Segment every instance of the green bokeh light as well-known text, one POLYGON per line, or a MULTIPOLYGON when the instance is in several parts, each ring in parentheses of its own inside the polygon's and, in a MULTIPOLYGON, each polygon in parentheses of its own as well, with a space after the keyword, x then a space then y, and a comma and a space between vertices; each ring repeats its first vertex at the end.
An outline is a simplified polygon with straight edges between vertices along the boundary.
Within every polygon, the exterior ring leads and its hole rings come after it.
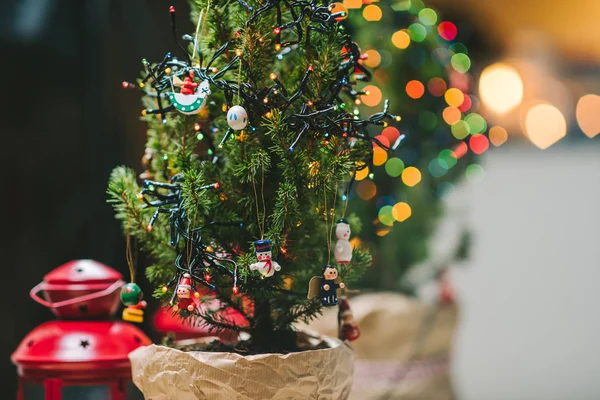
POLYGON ((470 113, 465 118, 465 122, 469 125, 471 134, 482 133, 486 131, 487 127, 487 123, 483 117, 476 113, 470 113))
POLYGON ((434 25, 437 21, 438 18, 436 13, 433 9, 429 8, 424 8, 419 12, 418 16, 420 21, 425 25, 430 26, 434 25))
POLYGON ((412 41, 418 42, 422 42, 425 38, 427 34, 427 31, 424 25, 418 23, 414 23, 409 26, 407 31, 412 41))
POLYGON ((451 128, 452 133, 455 138, 460 140, 465 138, 466 137, 470 134, 470 127, 465 121, 461 120, 452 125, 451 128))
POLYGON ((451 58, 451 64, 452 66, 457 72, 462 73, 467 73, 471 66, 471 61, 469 57, 465 54, 461 53, 456 53, 458 54, 454 54, 451 58))
POLYGON ((388 175, 392 177, 397 177, 401 175, 404 169, 404 164, 402 160, 398 158, 393 157, 393 158, 388 159, 386 163, 385 164, 385 170, 388 175))

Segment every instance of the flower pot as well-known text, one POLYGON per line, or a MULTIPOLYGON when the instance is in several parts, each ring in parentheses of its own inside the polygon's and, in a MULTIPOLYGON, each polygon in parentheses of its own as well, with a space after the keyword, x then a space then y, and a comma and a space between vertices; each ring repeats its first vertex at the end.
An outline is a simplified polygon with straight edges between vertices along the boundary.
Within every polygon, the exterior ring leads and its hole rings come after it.
MULTIPOLYGON (((352 350, 339 340, 321 336, 318 341, 326 344, 328 348, 284 354, 263 354, 244 356, 235 353, 192 351, 186 352, 168 347, 153 345, 137 349, 129 355, 132 366, 133 381, 147 399, 158 400, 176 399, 185 400, 208 399, 212 400, 287 399, 321 399, 342 400, 348 397, 352 386, 353 366, 354 358, 352 350)), ((310 337, 307 333, 299 332, 298 336, 310 337)))

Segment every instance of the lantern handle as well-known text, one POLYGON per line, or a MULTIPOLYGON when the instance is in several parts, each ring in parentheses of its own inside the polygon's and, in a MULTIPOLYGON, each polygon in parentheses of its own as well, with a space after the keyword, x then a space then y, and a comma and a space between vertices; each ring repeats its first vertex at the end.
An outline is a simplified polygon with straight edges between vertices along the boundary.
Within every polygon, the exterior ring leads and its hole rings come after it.
POLYGON ((112 284, 112 285, 101 291, 96 292, 69 299, 54 303, 47 301, 43 299, 36 294, 40 292, 41 287, 44 282, 41 282, 30 290, 30 297, 34 300, 40 304, 49 308, 58 308, 71 305, 76 303, 90 300, 105 296, 121 288, 125 283, 123 280, 118 280, 112 284))

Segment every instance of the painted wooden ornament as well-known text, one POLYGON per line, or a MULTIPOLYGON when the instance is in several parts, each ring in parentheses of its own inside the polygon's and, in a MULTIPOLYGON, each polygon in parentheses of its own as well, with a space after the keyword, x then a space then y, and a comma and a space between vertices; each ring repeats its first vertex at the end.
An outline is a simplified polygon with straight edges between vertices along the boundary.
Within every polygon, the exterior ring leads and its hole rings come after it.
POLYGON ((255 270, 261 273, 265 277, 270 277, 274 275, 275 271, 280 271, 281 267, 276 261, 272 260, 271 240, 258 240, 254 242, 254 244, 258 260, 258 262, 250 265, 250 270, 255 270))
POLYGON ((349 264, 352 258, 352 248, 350 244, 349 239, 351 232, 349 222, 343 218, 338 221, 336 228, 336 235, 338 239, 334 249, 334 257, 337 264, 349 264))
POLYGON ((345 284, 340 279, 336 266, 328 265, 323 268, 322 275, 311 278, 309 285, 308 299, 312 299, 318 295, 324 307, 331 307, 337 305, 341 289, 345 288, 345 284))
POLYGON ((168 95, 171 102, 175 109, 181 113, 188 115, 191 115, 199 113, 201 109, 206 103, 206 99, 211 93, 208 80, 203 81, 199 84, 194 82, 186 81, 189 77, 185 77, 180 93, 170 92, 168 95))

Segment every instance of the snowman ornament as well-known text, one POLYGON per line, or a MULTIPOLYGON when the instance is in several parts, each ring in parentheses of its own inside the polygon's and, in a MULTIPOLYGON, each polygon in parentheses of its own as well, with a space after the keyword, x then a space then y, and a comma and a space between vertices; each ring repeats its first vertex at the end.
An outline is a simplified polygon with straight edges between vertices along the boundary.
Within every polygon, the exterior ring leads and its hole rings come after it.
POLYGON ((255 247, 258 260, 258 262, 250 265, 250 270, 258 271, 265 277, 270 277, 274 275, 275 271, 281 271, 281 266, 277 262, 272 260, 271 240, 259 240, 254 242, 255 247))
POLYGON ((338 222, 336 226, 336 233, 337 241, 334 250, 334 257, 337 264, 349 264, 352 258, 352 248, 350 244, 349 239, 351 232, 349 223, 346 219, 342 218, 338 222))

